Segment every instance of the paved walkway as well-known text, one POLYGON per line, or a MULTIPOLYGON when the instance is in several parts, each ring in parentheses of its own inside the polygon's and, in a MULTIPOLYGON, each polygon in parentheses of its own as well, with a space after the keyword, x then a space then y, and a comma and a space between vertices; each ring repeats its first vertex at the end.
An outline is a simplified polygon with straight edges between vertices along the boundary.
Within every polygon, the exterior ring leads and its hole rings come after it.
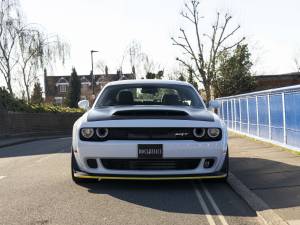
POLYGON ((271 144, 266 143, 243 137, 233 133, 231 133, 229 138, 230 156, 230 171, 238 178, 251 190, 266 203, 268 204, 271 209, 291 225, 300 224, 300 154, 293 153, 271 144))

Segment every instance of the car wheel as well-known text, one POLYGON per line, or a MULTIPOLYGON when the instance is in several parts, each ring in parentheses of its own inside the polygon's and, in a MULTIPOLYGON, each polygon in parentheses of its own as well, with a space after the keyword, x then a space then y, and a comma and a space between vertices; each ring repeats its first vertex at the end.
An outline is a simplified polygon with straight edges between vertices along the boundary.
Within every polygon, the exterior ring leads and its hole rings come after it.
POLYGON ((72 148, 71 153, 71 175, 73 182, 78 183, 76 184, 85 183, 91 183, 99 181, 96 179, 80 178, 74 176, 74 174, 76 171, 80 171, 80 170, 77 163, 73 150, 72 148))

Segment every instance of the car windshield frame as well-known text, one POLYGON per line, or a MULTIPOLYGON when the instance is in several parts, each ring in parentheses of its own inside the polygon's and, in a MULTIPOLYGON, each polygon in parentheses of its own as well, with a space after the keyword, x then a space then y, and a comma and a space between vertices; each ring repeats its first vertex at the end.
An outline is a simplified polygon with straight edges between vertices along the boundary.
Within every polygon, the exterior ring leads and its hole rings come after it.
POLYGON ((165 106, 176 107, 174 106, 181 107, 186 107, 200 109, 205 109, 205 105, 201 97, 197 91, 192 87, 188 85, 180 84, 163 84, 139 83, 136 83, 132 84, 121 84, 109 85, 103 89, 96 100, 94 104, 94 108, 116 107, 129 106, 165 106), (126 105, 122 104, 110 105, 103 105, 103 101, 107 94, 107 92, 112 90, 113 89, 117 89, 119 93, 123 88, 124 90, 129 89, 133 89, 135 88, 157 88, 174 90, 179 91, 186 91, 190 96, 193 99, 191 105, 186 105, 182 104, 178 105, 156 104, 130 104, 126 105))

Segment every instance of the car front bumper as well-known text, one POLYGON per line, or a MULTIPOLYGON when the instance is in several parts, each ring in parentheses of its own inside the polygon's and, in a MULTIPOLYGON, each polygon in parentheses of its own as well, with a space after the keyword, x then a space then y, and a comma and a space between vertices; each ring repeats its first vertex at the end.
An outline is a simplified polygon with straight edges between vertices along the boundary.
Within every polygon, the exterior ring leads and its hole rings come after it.
POLYGON ((227 149, 227 145, 225 149, 223 140, 214 142, 199 142, 191 140, 169 141, 153 141, 116 141, 96 142, 78 141, 78 149, 74 149, 74 153, 80 172, 77 176, 92 178, 90 176, 95 177, 95 179, 126 179, 148 179, 191 179, 218 178, 218 177, 223 178, 224 174, 219 174, 218 171, 220 171, 226 157, 227 149), (108 169, 103 166, 100 159, 138 159, 137 152, 137 148, 138 144, 163 144, 163 159, 202 159, 197 167, 198 168, 178 170, 176 169, 164 170, 124 170, 108 169), (215 161, 214 165, 210 168, 203 168, 204 159, 213 158, 215 161), (87 164, 87 159, 91 158, 96 159, 98 164, 97 168, 90 168, 87 164))

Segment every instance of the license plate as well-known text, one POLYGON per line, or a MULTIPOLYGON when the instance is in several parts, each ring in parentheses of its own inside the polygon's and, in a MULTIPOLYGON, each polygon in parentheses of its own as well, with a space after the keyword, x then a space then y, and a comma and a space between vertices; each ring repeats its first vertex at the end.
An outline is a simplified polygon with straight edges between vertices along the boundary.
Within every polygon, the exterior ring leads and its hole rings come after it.
POLYGON ((138 144, 138 158, 143 159, 161 159, 163 156, 163 145, 161 144, 138 144))

